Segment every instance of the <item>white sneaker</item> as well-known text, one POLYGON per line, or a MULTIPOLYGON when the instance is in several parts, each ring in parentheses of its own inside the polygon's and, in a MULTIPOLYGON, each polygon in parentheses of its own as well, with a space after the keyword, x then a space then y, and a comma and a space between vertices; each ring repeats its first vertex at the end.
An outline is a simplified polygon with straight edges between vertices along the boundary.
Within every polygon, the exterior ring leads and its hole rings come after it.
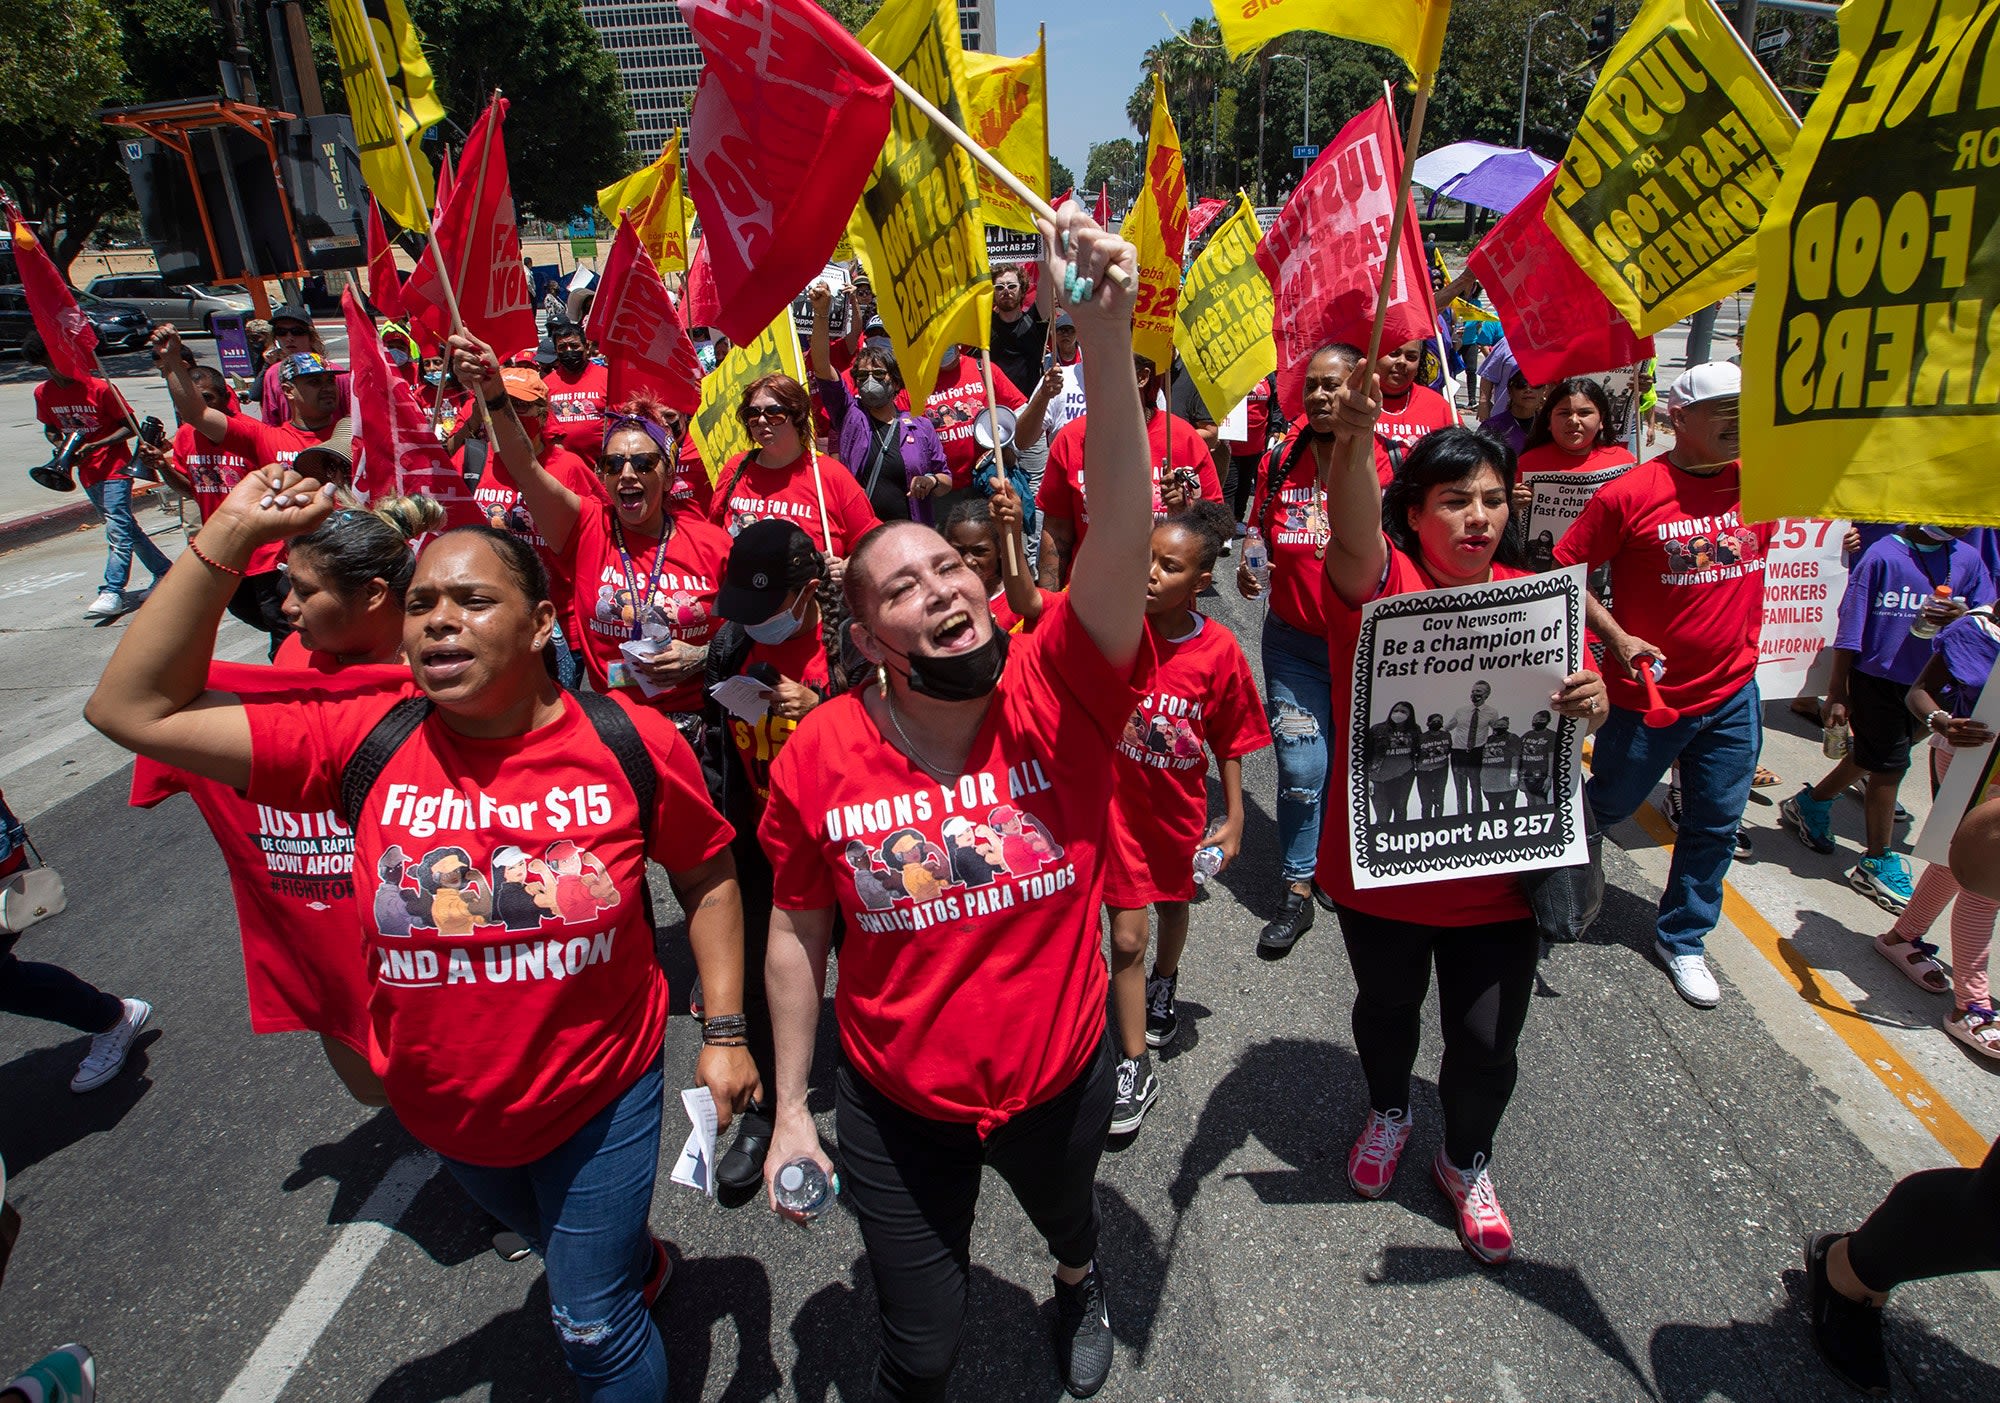
POLYGON ((115 617, 125 612, 124 596, 119 592, 104 588, 84 611, 86 617, 103 619, 115 617))
POLYGON ((128 590, 124 593, 122 602, 127 611, 135 610, 145 602, 158 582, 156 580, 155 585, 142 589, 128 590))
POLYGON ((113 1079, 123 1067, 133 1041, 149 1022, 153 1007, 146 1001, 128 998, 123 1000, 124 1014, 112 1029, 94 1036, 89 1050, 71 1081, 70 1088, 75 1093, 88 1092, 113 1079))
POLYGON ((1720 1002, 1720 988, 1704 957, 1700 955, 1674 955, 1662 944, 1656 941, 1655 952, 1662 961, 1676 990, 1685 1001, 1698 1008, 1713 1008, 1720 1002))

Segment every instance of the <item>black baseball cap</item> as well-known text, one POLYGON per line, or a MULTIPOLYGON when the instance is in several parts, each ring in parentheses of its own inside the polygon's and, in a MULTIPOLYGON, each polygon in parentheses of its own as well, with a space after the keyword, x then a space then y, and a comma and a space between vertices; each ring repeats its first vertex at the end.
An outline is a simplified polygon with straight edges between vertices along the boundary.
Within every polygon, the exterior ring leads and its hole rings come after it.
POLYGON ((745 527, 735 539, 727 559, 724 578, 715 610, 725 620, 752 625, 770 619, 783 607, 785 596, 797 587, 820 578, 821 560, 808 534, 794 522, 769 517, 745 527))
POLYGON ((284 304, 274 308, 269 319, 274 328, 280 322, 291 322, 311 328, 315 323, 312 313, 302 304, 293 302, 284 304))

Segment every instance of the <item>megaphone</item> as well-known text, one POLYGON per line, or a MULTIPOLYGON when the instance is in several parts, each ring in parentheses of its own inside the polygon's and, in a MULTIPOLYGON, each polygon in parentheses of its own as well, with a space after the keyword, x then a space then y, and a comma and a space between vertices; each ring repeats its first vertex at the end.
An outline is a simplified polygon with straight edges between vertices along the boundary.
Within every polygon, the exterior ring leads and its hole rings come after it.
POLYGON ((1000 405, 993 411, 981 410, 973 421, 973 437, 979 448, 991 450, 996 447, 1003 449, 1013 445, 1015 437, 1016 415, 1012 409, 1000 405), (996 444, 994 421, 997 415, 999 430, 996 444))
POLYGON ((74 460, 84 441, 82 431, 71 431, 49 463, 29 469, 29 476, 40 485, 50 490, 64 493, 76 491, 78 485, 74 473, 74 460))

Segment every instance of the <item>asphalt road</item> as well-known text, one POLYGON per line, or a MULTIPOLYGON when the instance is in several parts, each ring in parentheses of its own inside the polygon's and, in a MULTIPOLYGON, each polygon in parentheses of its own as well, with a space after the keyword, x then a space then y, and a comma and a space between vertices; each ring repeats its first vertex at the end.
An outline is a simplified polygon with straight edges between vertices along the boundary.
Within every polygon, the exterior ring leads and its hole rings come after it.
MULTIPOLYGON (((1954 1162, 1952 1147, 1919 1117, 1954 1113, 1959 1147, 2000 1134, 2000 1081, 1936 1031, 1943 1003, 1916 992, 1866 947, 1886 921, 1753 805, 1759 856, 1732 876, 1750 915, 1712 940, 1726 998, 1712 1013, 1685 1007, 1650 958, 1650 913, 1667 855, 1636 822, 1611 835, 1607 908, 1589 940, 1551 954, 1523 1037, 1521 1085, 1498 1142, 1494 1176, 1521 1243, 1506 1271, 1481 1270, 1459 1248, 1425 1169, 1439 1139, 1434 1031, 1419 1061, 1415 1136, 1392 1196, 1364 1204, 1345 1187, 1342 1158, 1366 1105, 1346 1020, 1352 985, 1333 921, 1325 915, 1285 962, 1262 963, 1251 948, 1276 884, 1269 753, 1247 764, 1247 853, 1198 908, 1181 984, 1186 1032, 1161 1067, 1164 1093, 1139 1135, 1106 1155, 1100 1186, 1118 1365, 1102 1397, 1118 1400, 1817 1400, 1843 1396, 1813 1355, 1803 1329, 1798 1241, 1806 1229, 1851 1224, 1909 1169, 1954 1162), (1761 919, 1782 938, 1768 957, 1753 929, 1761 919)), ((71 909, 22 938, 19 955, 62 962, 109 989, 151 999, 156 1019, 120 1079, 83 1098, 66 1089, 86 1041, 54 1025, 0 1017, 0 1143, 26 1225, 0 1297, 0 1371, 74 1338, 98 1352, 104 1400, 541 1400, 569 1398, 538 1267, 495 1257, 483 1221, 392 1119, 347 1100, 310 1037, 249 1035, 228 886, 215 848, 189 802, 131 811, 122 758, 78 723, 79 705, 121 628, 84 622, 103 548, 94 530, 0 555, 0 780, 70 884, 71 909)), ((862 1400, 873 1366, 874 1304, 856 1227, 843 1211, 800 1231, 752 1205, 708 1203, 665 1177, 685 1130, 671 1102, 653 1222, 684 1254, 660 1312, 679 1399, 862 1400)), ((1048 1261, 1000 1182, 990 1179, 978 1229, 972 1314, 953 1397, 1050 1401, 1060 1396, 1047 1335, 1048 1261)), ((1907 1287, 1888 1317, 1900 1396, 1944 1401, 1997 1396, 2000 1344, 1989 1283, 1963 1279, 1907 1287)), ((1772 706, 1766 759, 1795 785, 1822 767, 1801 723, 1772 706)), ((676 1017, 666 1048, 670 1082, 689 1077, 697 1035, 676 1017)), ((1251 639, 1254 614, 1231 590, 1212 612, 1251 639)), ((221 650, 248 657, 259 641, 231 623, 221 650)), ((684 966, 684 939, 669 925, 664 957, 684 966)), ((1841 833, 1852 848, 1859 806, 1842 804, 1841 833)), ((830 1109, 824 1057, 814 1106, 830 1109)), ((170 551, 178 533, 148 512, 170 551)))

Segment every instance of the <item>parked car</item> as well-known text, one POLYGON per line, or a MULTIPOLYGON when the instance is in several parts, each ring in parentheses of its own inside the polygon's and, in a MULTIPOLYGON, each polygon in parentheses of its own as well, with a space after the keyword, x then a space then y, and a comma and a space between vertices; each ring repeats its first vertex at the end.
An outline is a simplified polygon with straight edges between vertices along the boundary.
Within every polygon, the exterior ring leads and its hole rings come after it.
MULTIPOLYGON (((135 350, 144 345, 152 325, 143 311, 134 306, 111 302, 87 292, 76 292, 74 296, 80 308, 97 332, 100 348, 107 351, 135 350)), ((0 348, 18 351, 33 323, 23 288, 19 284, 0 285, 0 348)))
POLYGON ((253 307, 248 296, 233 296, 196 284, 170 285, 157 274, 113 274, 94 278, 86 290, 100 297, 136 306, 156 323, 167 323, 184 332, 212 333, 212 318, 217 315, 250 315, 253 307))

